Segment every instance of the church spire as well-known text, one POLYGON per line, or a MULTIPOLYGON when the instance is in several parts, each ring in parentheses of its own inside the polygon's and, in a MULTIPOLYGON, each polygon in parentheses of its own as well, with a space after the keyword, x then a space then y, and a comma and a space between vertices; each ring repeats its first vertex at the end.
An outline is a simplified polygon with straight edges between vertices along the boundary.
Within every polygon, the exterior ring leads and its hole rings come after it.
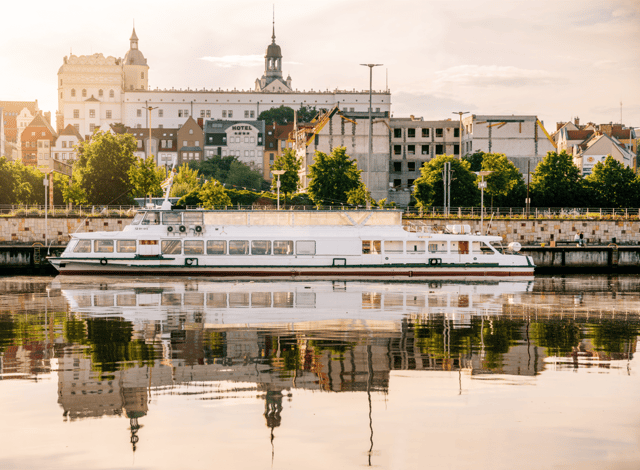
POLYGON ((272 44, 275 44, 275 4, 273 7, 273 12, 272 29, 272 44))

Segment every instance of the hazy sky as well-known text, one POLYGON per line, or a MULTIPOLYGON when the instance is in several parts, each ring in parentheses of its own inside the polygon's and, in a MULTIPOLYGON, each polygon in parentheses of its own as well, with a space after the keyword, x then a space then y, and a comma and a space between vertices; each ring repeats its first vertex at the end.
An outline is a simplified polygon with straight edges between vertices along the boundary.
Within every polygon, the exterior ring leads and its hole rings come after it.
POLYGON ((395 117, 414 115, 430 119, 456 118, 451 112, 468 111, 478 114, 537 114, 551 132, 557 122, 579 116, 582 122, 620 122, 622 101, 622 120, 626 125, 640 126, 640 0, 453 0, 325 0, 320 2, 233 0, 135 2, 116 0, 104 2, 34 0, 27 9, 17 1, 3 5, 3 38, 0 48, 0 100, 38 100, 41 110, 56 112, 56 73, 70 51, 77 55, 100 53, 122 58, 127 51, 134 20, 140 48, 150 64, 150 87, 251 89, 264 68, 263 55, 271 39, 272 9, 275 4, 277 43, 282 47, 285 75, 291 73, 294 89, 369 89, 368 70, 358 64, 372 62, 385 64, 374 70, 373 89, 384 89, 387 80, 392 93, 392 112, 395 117))

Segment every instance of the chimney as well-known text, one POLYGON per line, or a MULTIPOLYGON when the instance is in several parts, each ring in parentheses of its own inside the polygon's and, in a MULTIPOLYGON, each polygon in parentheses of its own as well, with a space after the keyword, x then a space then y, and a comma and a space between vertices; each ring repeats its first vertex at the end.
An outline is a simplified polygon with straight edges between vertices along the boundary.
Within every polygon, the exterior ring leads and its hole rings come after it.
POLYGON ((203 122, 203 118, 199 117, 201 118, 197 118, 197 123, 201 129, 204 128, 203 122))
POLYGON ((574 123, 579 129, 580 125, 580 122, 579 117, 575 117, 574 119, 574 123))

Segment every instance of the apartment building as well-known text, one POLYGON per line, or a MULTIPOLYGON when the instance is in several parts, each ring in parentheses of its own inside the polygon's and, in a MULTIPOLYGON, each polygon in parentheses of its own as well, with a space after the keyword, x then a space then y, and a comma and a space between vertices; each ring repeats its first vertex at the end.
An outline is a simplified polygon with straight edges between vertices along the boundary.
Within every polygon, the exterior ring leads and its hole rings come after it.
POLYGON ((218 120, 206 120, 204 124, 204 146, 205 158, 208 159, 214 156, 235 156, 242 163, 257 171, 263 172, 263 162, 265 127, 264 121, 240 121, 218 120))

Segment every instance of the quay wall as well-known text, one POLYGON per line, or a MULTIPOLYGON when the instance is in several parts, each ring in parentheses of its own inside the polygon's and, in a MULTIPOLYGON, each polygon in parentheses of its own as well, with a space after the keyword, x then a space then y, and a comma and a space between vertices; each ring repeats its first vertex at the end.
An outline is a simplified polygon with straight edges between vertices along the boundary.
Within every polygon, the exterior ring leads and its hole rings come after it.
MULTIPOLYGON (((516 241, 524 245, 539 245, 544 242, 547 246, 551 241, 562 242, 573 242, 576 232, 583 232, 588 245, 606 245, 613 243, 620 245, 640 245, 640 220, 600 220, 566 219, 501 219, 491 221, 484 220, 485 233, 501 236, 506 243, 516 241)), ((47 222, 49 243, 67 244, 73 232, 120 231, 131 222, 131 218, 49 218, 47 222)), ((45 236, 45 218, 35 218, 13 217, 11 218, 0 218, 0 243, 32 244, 38 242, 44 244, 45 236)), ((480 219, 461 219, 423 218, 421 219, 404 219, 405 225, 417 222, 432 226, 444 227, 446 225, 462 224, 471 226, 472 231, 480 231, 480 219)))

